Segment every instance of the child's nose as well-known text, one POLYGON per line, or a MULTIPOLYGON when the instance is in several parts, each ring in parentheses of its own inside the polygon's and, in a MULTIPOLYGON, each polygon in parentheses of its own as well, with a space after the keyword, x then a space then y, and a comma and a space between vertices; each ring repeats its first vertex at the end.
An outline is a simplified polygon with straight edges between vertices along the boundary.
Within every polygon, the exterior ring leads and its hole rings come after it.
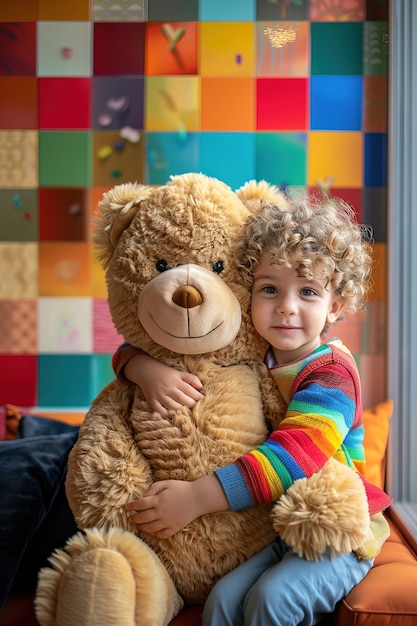
POLYGON ((297 309, 296 302, 295 298, 292 295, 288 294, 283 296, 278 304, 277 308, 279 313, 285 315, 290 315, 295 314, 297 309))

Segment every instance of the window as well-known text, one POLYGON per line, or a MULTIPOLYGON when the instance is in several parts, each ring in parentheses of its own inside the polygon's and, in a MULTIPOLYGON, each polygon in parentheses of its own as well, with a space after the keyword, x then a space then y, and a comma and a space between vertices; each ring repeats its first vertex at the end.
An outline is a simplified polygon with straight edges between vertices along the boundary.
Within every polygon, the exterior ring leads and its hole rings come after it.
POLYGON ((394 415, 391 426, 388 488, 395 501, 392 510, 417 541, 417 38, 417 4, 412 0, 390 1, 389 134, 389 163, 388 252, 389 258, 388 295, 388 392, 394 403, 394 415))

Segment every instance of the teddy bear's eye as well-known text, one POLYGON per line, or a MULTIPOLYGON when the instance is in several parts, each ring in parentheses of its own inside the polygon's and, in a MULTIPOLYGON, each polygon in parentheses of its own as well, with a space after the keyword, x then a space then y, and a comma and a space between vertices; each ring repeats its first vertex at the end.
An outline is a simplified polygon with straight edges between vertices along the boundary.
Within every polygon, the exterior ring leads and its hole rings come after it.
POLYGON ((215 273, 219 274, 223 271, 224 267, 223 262, 221 261, 217 261, 217 262, 213 264, 212 268, 215 273))
POLYGON ((167 271, 169 268, 168 263, 165 259, 161 259, 156 262, 156 267, 157 271, 162 272, 167 271))

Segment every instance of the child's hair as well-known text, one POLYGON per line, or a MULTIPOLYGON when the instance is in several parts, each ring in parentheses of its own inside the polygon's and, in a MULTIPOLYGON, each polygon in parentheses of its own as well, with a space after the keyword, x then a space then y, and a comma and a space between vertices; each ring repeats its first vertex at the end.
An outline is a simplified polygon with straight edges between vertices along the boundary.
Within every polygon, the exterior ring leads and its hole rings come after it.
POLYGON ((298 274, 308 279, 317 278, 324 279, 330 291, 338 293, 344 305, 344 310, 353 313, 363 309, 371 284, 372 259, 371 254, 372 232, 370 228, 357 223, 354 211, 348 204, 340 199, 320 195, 314 196, 306 191, 290 194, 287 206, 284 210, 267 201, 259 214, 250 217, 246 225, 244 238, 237 250, 239 266, 246 284, 251 285, 258 264, 264 259, 276 266, 296 268, 298 274))

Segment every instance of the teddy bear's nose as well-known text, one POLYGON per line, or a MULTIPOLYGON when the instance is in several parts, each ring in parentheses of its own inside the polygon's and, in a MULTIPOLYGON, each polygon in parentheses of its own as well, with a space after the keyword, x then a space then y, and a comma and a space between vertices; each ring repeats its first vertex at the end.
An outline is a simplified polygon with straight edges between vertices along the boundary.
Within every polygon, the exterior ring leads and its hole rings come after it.
POLYGON ((203 300, 201 293, 194 287, 187 285, 178 288, 173 295, 172 299, 174 303, 184 308, 192 308, 197 306, 201 304, 203 300))

